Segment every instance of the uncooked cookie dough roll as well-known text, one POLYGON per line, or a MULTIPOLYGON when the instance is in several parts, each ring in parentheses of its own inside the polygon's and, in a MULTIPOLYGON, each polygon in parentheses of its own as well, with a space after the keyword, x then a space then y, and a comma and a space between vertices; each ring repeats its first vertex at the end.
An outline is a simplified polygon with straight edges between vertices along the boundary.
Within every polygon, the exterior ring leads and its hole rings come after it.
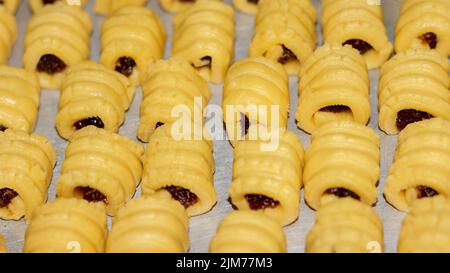
POLYGON ((212 253, 283 253, 287 252, 287 244, 285 235, 281 225, 274 219, 262 213, 253 211, 233 211, 225 217, 220 224, 214 237, 211 242, 209 250, 212 253))
POLYGON ((316 45, 316 39, 315 26, 317 18, 317 13, 314 7, 309 0, 260 0, 256 17, 254 34, 249 49, 249 56, 263 56, 278 62, 284 65, 289 74, 298 74, 300 66, 313 52, 316 45))
POLYGON ((173 26, 174 30, 173 39, 172 56, 188 61, 200 74, 205 79, 213 83, 221 83, 229 66, 233 60, 235 32, 234 25, 234 10, 228 5, 218 0, 199 0, 194 4, 175 16, 173 26))
POLYGON ((105 241, 107 233, 107 219, 104 206, 103 204, 94 204, 83 200, 72 198, 57 198, 57 199, 39 207, 34 211, 29 225, 26 231, 23 252, 28 253, 99 253, 104 252, 105 241))
POLYGON ((25 50, 23 58, 24 67, 31 72, 37 72, 40 80, 41 87, 56 89, 60 87, 66 68, 81 62, 89 57, 90 35, 92 28, 92 23, 88 14, 81 9, 71 6, 57 3, 53 5, 48 5, 39 10, 36 14, 32 16, 27 25, 25 35, 25 50))
POLYGON ((59 101, 59 110, 56 116, 56 127, 60 135, 65 139, 69 139, 73 133, 87 126, 92 125, 106 130, 112 132, 116 132, 125 119, 125 111, 127 111, 134 96, 135 88, 127 78, 119 73, 92 61, 86 61, 69 68, 61 86, 61 95, 59 101))
POLYGON ((439 118, 434 118, 429 120, 423 121, 408 125, 399 135, 398 141, 398 145, 393 164, 390 168, 384 192, 387 201, 399 210, 408 211, 412 204, 419 199, 441 195, 450 199, 450 122, 439 118))
MULTIPOLYGON (((280 130, 278 135, 270 145, 277 145, 271 147, 266 145, 271 141, 253 140, 238 142, 235 147, 234 151, 233 174, 232 182, 229 190, 230 202, 240 210, 249 210, 260 211, 278 221, 281 225, 285 226, 292 223, 298 218, 299 214, 300 191, 302 184, 303 154, 303 146, 295 134, 289 131, 280 130)), ((250 126, 250 130, 254 129, 250 126)))
MULTIPOLYGON (((8 13, 15 14, 20 3, 20 0, 4 0, 0 1, 0 7, 4 7, 8 13)), ((3 16, 2 14, 1 16, 3 16)))
POLYGON ((233 4, 237 10, 238 10, 244 13, 253 15, 257 13, 258 8, 258 4, 260 0, 233 0, 233 4))
POLYGON ((239 140, 248 138, 248 129, 251 124, 263 125, 269 128, 273 126, 277 128, 286 128, 287 124, 289 108, 289 82, 288 75, 282 65, 272 60, 262 57, 252 57, 239 61, 232 65, 228 71, 225 79, 223 101, 222 107, 224 120, 229 138, 233 145, 239 140))
POLYGON ((173 59, 159 61, 149 69, 149 73, 144 79, 142 86, 143 100, 140 109, 140 125, 137 133, 138 137, 141 141, 148 142, 154 131, 159 127, 165 124, 171 123, 176 121, 177 117, 172 115, 172 111, 178 107, 184 107, 190 110, 192 123, 196 117, 193 113, 203 113, 204 108, 208 104, 211 94, 210 90, 206 81, 196 73, 195 69, 187 62, 173 59))
POLYGON ((139 84, 149 65, 162 58, 165 44, 165 34, 164 27, 158 15, 151 10, 144 7, 136 6, 124 6, 114 12, 109 18, 105 20, 102 26, 101 37, 101 53, 100 62, 110 68, 113 69, 130 78, 134 85, 139 84))
POLYGON ((0 253, 6 253, 7 249, 6 248, 6 244, 4 239, 0 233, 0 253))
POLYGON ((324 42, 332 44, 348 44, 357 49, 364 58, 369 69, 377 68, 383 64, 391 55, 393 47, 388 39, 386 29, 384 25, 382 5, 376 5, 367 0, 323 0, 322 19, 324 42))
POLYGON ((303 177, 305 188, 305 199, 308 205, 314 209, 316 209, 329 202, 336 199, 346 197, 351 197, 368 205, 372 205, 376 203, 377 199, 377 191, 376 187, 379 179, 380 169, 380 152, 379 148, 380 144, 379 136, 371 129, 361 124, 350 121, 332 121, 323 125, 313 132, 310 146, 307 150, 305 156, 305 167, 303 177))
POLYGON ((398 244, 398 253, 450 253, 450 199, 439 196, 418 200, 411 208, 411 210, 408 215, 404 218, 398 244))
POLYGON ((214 187, 213 175, 215 168, 215 164, 213 156, 213 145, 209 136, 203 136, 192 129, 192 127, 199 126, 201 131, 201 125, 192 125, 191 132, 184 134, 178 134, 183 132, 177 131, 175 124, 166 124, 158 128, 151 137, 145 154, 143 158, 144 164, 144 172, 142 182, 142 195, 149 195, 159 191, 166 191, 170 193, 172 198, 180 202, 187 210, 188 216, 196 216, 210 211, 216 202, 216 193, 214 187))
POLYGON ((442 55, 446 57, 450 56, 450 2, 445 0, 404 0, 402 6, 399 18, 395 28, 395 48, 396 52, 403 52, 411 48, 425 48, 436 49, 442 55))
POLYGON ((48 187, 52 177, 53 168, 56 162, 56 155, 52 145, 44 136, 34 134, 30 135, 24 132, 15 132, 11 130, 7 130, 4 132, 0 132, 0 177, 3 177, 0 181, 0 218, 7 220, 18 220, 25 216, 27 220, 35 208, 47 200, 48 187))
POLYGON ((8 60, 13 45, 17 38, 17 24, 14 16, 10 14, 2 7, 0 7, 0 64, 7 64, 8 60))
POLYGON ((47 5, 51 5, 57 3, 63 3, 74 7, 83 8, 85 7, 88 1, 89 0, 28 0, 30 8, 33 13, 37 12, 45 6, 47 5))
POLYGON ((348 197, 336 200, 323 206, 317 211, 316 216, 315 224, 309 232, 306 239, 306 253, 378 253, 383 252, 384 247, 383 230, 381 219, 377 214, 370 206, 348 197))
POLYGON ((106 252, 113 253, 182 253, 187 252, 189 245, 189 219, 185 209, 180 203, 172 199, 169 193, 162 191, 156 194, 136 199, 131 201, 120 210, 113 220, 112 228, 109 234, 106 247, 106 252))
POLYGON ((96 0, 94 7, 94 9, 95 13, 106 16, 111 14, 122 7, 127 6, 146 6, 148 1, 149 0, 96 0))
POLYGON ((356 50, 349 46, 333 45, 327 44, 316 50, 312 56, 306 60, 300 71, 299 98, 299 102, 296 117, 298 127, 310 133, 328 121, 337 120, 350 120, 361 124, 366 125, 370 117, 369 86, 368 72, 364 59, 360 56, 356 50))
POLYGON ((58 197, 73 197, 86 200, 92 202, 105 203, 108 214, 113 216, 124 204, 132 198, 142 175, 142 165, 141 158, 144 152, 144 148, 140 144, 125 137, 91 126, 89 126, 80 130, 73 134, 67 147, 65 153, 65 159, 61 168, 61 175, 58 180, 56 191, 58 197))
POLYGON ((39 81, 36 75, 23 69, 0 65, 0 97, 2 98, 0 101, 0 131, 3 131, 9 128, 18 131, 22 131, 30 133, 34 130, 38 112, 40 97, 40 90, 39 81))
POLYGON ((450 94, 449 89, 450 83, 450 79, 448 75, 449 69, 449 64, 447 58, 442 56, 434 50, 418 49, 411 49, 404 53, 399 53, 382 66, 380 73, 381 75, 379 83, 379 127, 388 134, 396 134, 405 128, 408 124, 435 117, 440 117, 450 121, 450 94))

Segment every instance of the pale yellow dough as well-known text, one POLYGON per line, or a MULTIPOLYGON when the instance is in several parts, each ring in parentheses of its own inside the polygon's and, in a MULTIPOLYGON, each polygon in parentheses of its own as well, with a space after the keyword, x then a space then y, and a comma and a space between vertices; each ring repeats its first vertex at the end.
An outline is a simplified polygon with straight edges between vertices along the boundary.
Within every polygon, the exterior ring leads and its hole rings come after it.
POLYGON ((0 7, 4 7, 8 13, 15 14, 20 3, 20 0, 3 0, 3 4, 0 4, 0 7))
POLYGON ((255 28, 252 40, 249 49, 249 56, 263 56, 276 61, 280 61, 280 57, 282 57, 286 48, 294 54, 296 58, 291 58, 283 64, 289 74, 298 74, 301 65, 313 52, 316 45, 316 39, 315 26, 317 18, 317 13, 314 7, 309 0, 261 0, 258 6, 258 10, 255 20, 255 28))
MULTIPOLYGON (((197 0, 185 1, 187 0, 159 0, 159 5, 166 11, 172 13, 177 13, 184 10, 189 7, 193 5, 197 0)), ((218 1, 216 0, 206 0, 209 1, 218 1)))
POLYGON ((0 235, 0 254, 2 253, 6 253, 7 250, 5 241, 1 234, 0 235))
POLYGON ((244 135, 245 131, 243 127, 245 114, 250 124, 254 124, 263 125, 269 128, 273 126, 277 128, 286 128, 287 124, 289 108, 289 79, 287 73, 282 65, 272 60, 262 57, 252 57, 238 61, 232 65, 227 73, 223 90, 223 102, 222 104, 223 116, 229 138, 234 146, 238 140, 248 139, 248 135, 244 135))
POLYGON ((17 24, 14 16, 10 14, 5 8, 0 6, 0 64, 6 64, 12 49, 12 47, 17 38, 17 24))
POLYGON ((225 217, 218 227, 216 234, 211 241, 209 251, 212 253, 285 253, 287 250, 287 245, 286 238, 281 225, 276 221, 260 212, 250 211, 233 211, 225 217))
MULTIPOLYGON (((233 173, 232 183, 229 189, 229 195, 232 203, 240 210, 252 210, 247 199, 247 195, 261 195, 272 199, 280 203, 274 208, 264 208, 258 210, 278 221, 281 225, 285 226, 294 222, 298 218, 299 214, 300 190, 302 186, 302 173, 304 156, 303 146, 295 134, 289 131, 284 130, 280 130, 276 137, 279 144, 272 149, 264 146, 270 141, 256 140, 241 141, 237 143, 234 150, 233 173)), ((254 130, 255 126, 251 126, 249 131, 254 130)))
POLYGON ((205 135, 201 135, 202 131, 201 125, 197 124, 189 124, 190 127, 197 127, 201 129, 199 133, 195 128, 190 131, 180 131, 187 128, 178 127, 177 124, 167 124, 160 127, 154 132, 149 141, 146 152, 143 158, 144 166, 144 172, 142 180, 142 193, 144 196, 154 194, 155 192, 164 191, 166 187, 175 186, 189 191, 197 196, 197 202, 187 207, 187 212, 189 216, 196 216, 210 211, 215 204, 217 200, 214 184, 213 174, 215 169, 215 164, 213 156, 213 144, 210 136, 205 135))
POLYGON ((165 45, 165 33, 163 24, 157 14, 151 10, 140 6, 125 6, 118 9, 105 20, 102 26, 101 35, 101 51, 100 62, 110 68, 115 69, 118 64, 118 60, 122 57, 126 57, 130 58, 136 63, 136 67, 134 67, 132 73, 129 77, 135 86, 141 82, 149 66, 157 60, 162 58, 165 45))
POLYGON ((381 220, 375 211, 370 206, 350 198, 342 198, 329 203, 323 206, 317 211, 316 216, 315 224, 309 232, 306 239, 306 253, 381 253, 384 249, 383 228, 381 220))
POLYGON ((39 81, 36 75, 25 70, 24 69, 0 65, 0 124, 5 127, 17 131, 22 131, 30 133, 34 130, 38 112, 40 97, 40 90, 39 81))
POLYGON ((28 22, 25 33, 25 51, 23 57, 23 63, 26 70, 38 74, 42 88, 58 89, 62 82, 66 69, 58 73, 50 74, 37 70, 37 66, 41 57, 48 54, 53 55, 60 59, 68 67, 79 63, 89 58, 90 48, 90 35, 92 28, 92 21, 88 14, 83 10, 76 7, 67 5, 59 3, 47 5, 35 13, 28 22))
POLYGON ((56 191, 58 197, 73 197, 81 199, 85 198, 82 189, 86 187, 96 190, 105 196, 106 210, 109 215, 115 215, 120 208, 133 197, 134 193, 142 175, 142 165, 141 158, 144 152, 144 148, 138 143, 127 138, 108 131, 91 126, 89 126, 80 130, 73 134, 67 147, 65 153, 65 159, 61 168, 61 175, 58 180, 56 191))
POLYGON ((431 198, 426 198, 419 200, 413 204, 410 211, 404 219, 399 237, 398 248, 398 253, 450 253, 450 199, 442 196, 438 196, 431 198))
MULTIPOLYGON (((79 8, 84 8, 86 5, 88 1, 89 0, 58 0, 54 2, 57 3, 64 3, 64 4, 79 8)), ((29 6, 33 14, 37 12, 45 6, 48 5, 43 3, 44 0, 28 0, 29 6)), ((17 0, 16 0, 17 2, 19 1, 17 0)), ((5 0, 7 1, 9 0, 5 0)))
POLYGON ((153 133, 158 125, 171 123, 176 121, 179 117, 171 113, 182 107, 189 110, 191 122, 197 117, 195 113, 202 115, 204 109, 208 104, 211 94, 210 90, 206 81, 196 73, 195 69, 185 61, 173 59, 159 61, 149 68, 149 72, 144 79, 142 85, 143 100, 140 107, 140 123, 137 135, 140 140, 148 142, 153 133))
POLYGON ((180 203, 172 199, 169 193, 165 192, 159 192, 156 194, 139 198, 131 201, 124 207, 120 210, 113 220, 112 228, 109 234, 106 246, 106 252, 113 253, 182 253, 187 252, 189 245, 189 219, 185 209, 180 203))
POLYGON ((258 9, 258 3, 254 3, 249 0, 233 0, 233 4, 237 10, 238 10, 244 13, 252 15, 256 14, 258 9))
POLYGON ((317 49, 311 57, 309 57, 303 65, 300 72, 299 94, 299 100, 296 118, 298 127, 310 133, 328 121, 337 120, 347 120, 354 121, 361 124, 366 125, 370 117, 369 85, 368 71, 364 60, 358 52, 350 46, 332 45, 327 44, 322 47, 317 49), (324 107, 347 106, 347 110, 336 113, 322 110, 324 107))
POLYGON ((23 252, 28 253, 99 253, 103 252, 107 233, 107 219, 104 206, 103 204, 94 204, 83 200, 72 198, 57 198, 57 199, 39 207, 34 211, 29 225, 26 231, 23 252))
POLYGON ((95 0, 94 11, 98 14, 107 16, 113 13, 122 7, 127 6, 146 6, 148 2, 148 0, 95 0))
POLYGON ((9 129, 4 132, 0 132, 0 178, 0 189, 9 189, 15 191, 17 194, 6 207, 0 208, 0 218, 7 220, 18 220, 24 217, 28 220, 33 210, 38 206, 47 200, 48 187, 52 177, 53 168, 56 162, 56 156, 55 151, 51 143, 43 136, 36 134, 30 135, 24 132, 16 132, 9 129))
POLYGON ((360 201, 368 205, 372 205, 376 203, 377 199, 377 191, 376 186, 379 179, 380 169, 380 142, 379 137, 372 129, 361 124, 350 121, 332 121, 323 125, 312 133, 311 144, 305 154, 305 166, 303 177, 305 188, 305 201, 314 209, 319 209, 322 205, 339 198, 335 195, 327 192, 328 190, 340 188, 350 191, 359 196, 360 201))
POLYGON ((450 56, 450 1, 446 0, 404 0, 402 6, 399 18, 395 28, 395 48, 396 52, 404 52, 411 48, 424 48, 428 49, 432 47, 422 39, 423 35, 429 33, 433 33, 436 37, 437 42, 435 47, 433 46, 439 53, 445 57, 450 56))
POLYGON ((377 68, 383 64, 391 55, 393 48, 392 44, 388 40, 386 28, 384 25, 382 5, 376 5, 372 4, 367 0, 323 0, 322 19, 324 43, 332 43, 343 44, 348 41, 354 39, 363 41, 369 44, 372 48, 363 55, 369 69, 377 68))
POLYGON ((379 127, 388 134, 396 134, 400 131, 397 125, 397 116, 400 111, 410 109, 425 112, 435 117, 440 117, 450 121, 450 91, 449 93, 450 79, 448 75, 450 66, 447 59, 434 50, 422 49, 411 49, 406 52, 398 54, 382 66, 380 73, 379 90, 379 127))
POLYGON ((56 116, 56 127, 59 133, 64 139, 68 139, 75 133, 76 129, 74 125, 78 121, 94 117, 100 118, 104 125, 104 129, 111 132, 116 132, 125 119, 125 111, 127 111, 133 99, 135 92, 135 88, 126 77, 104 66, 91 61, 85 61, 69 68, 61 86, 61 95, 59 101, 59 110, 56 116))
POLYGON ((185 60, 191 64, 203 78, 210 82, 217 84, 223 82, 227 70, 229 66, 233 61, 235 32, 234 23, 234 11, 232 7, 218 0, 198 0, 197 2, 176 15, 173 22, 173 26, 174 32, 173 37, 172 56, 185 60))
POLYGON ((422 197, 418 187, 423 186, 433 189, 436 193, 450 199, 450 122, 439 118, 432 119, 410 124, 399 134, 397 152, 396 150, 394 161, 389 171, 386 185, 384 191, 385 196, 388 202, 398 209, 404 211, 408 211, 415 202, 422 197))

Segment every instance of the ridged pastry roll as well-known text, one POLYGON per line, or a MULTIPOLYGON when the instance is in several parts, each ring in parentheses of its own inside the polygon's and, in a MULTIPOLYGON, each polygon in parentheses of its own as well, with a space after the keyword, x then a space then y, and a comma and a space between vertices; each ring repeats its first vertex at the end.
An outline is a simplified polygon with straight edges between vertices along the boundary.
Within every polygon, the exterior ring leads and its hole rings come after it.
POLYGON ((177 131, 174 124, 167 124, 158 128, 151 137, 145 154, 143 158, 144 166, 144 172, 142 182, 142 194, 146 196, 162 190, 167 191, 171 194, 172 198, 180 202, 187 210, 188 216, 196 216, 210 211, 215 204, 217 199, 214 187, 213 175, 215 168, 215 164, 213 156, 213 145, 208 136, 200 135, 196 131, 192 131, 185 135, 179 135, 180 131, 177 131))
POLYGON ((107 219, 104 206, 103 204, 93 204, 83 200, 72 198, 57 198, 57 199, 39 207, 34 211, 29 225, 26 231, 23 252, 28 253, 99 253, 104 252, 106 235, 107 235, 107 219))
POLYGON ((175 16, 173 24, 174 32, 173 37, 172 56, 185 60, 191 64, 203 78, 213 83, 221 83, 229 66, 233 60, 235 32, 234 25, 234 10, 228 5, 218 0, 198 0, 195 4, 189 7, 175 16))
POLYGON ((182 253, 187 252, 189 245, 189 219, 185 209, 180 203, 172 199, 169 193, 165 192, 160 192, 156 194, 132 200, 120 210, 113 220, 112 228, 107 241, 106 252, 113 253, 182 253))
POLYGON ((410 211, 404 219, 399 237, 398 248, 398 253, 450 253, 450 199, 439 196, 424 199, 416 201, 410 211))
POLYGON ((20 3, 20 0, 4 0, 0 1, 0 7, 4 7, 8 13, 15 14, 20 3))
POLYGON ((399 135, 398 141, 398 145, 394 160, 389 172, 384 192, 387 201, 399 210, 408 211, 413 203, 418 199, 441 195, 450 198, 450 122, 439 118, 434 118, 429 120, 423 121, 408 125, 399 135))
POLYGON ((92 23, 88 14, 83 10, 76 7, 56 3, 52 5, 47 5, 34 14, 28 22, 25 33, 25 50, 23 58, 23 62, 24 66, 28 71, 37 73, 40 79, 41 87, 55 89, 59 88, 67 68, 88 59, 90 51, 90 35, 92 28, 92 23))
POLYGON ((450 2, 446 0, 404 0, 402 6, 399 18, 395 27, 395 48, 396 52, 404 52, 411 48, 420 48, 435 49, 442 55, 446 57, 450 56, 450 2))
POLYGON ((7 66, 0 65, 0 131, 3 131, 9 128, 18 131, 22 131, 30 133, 34 130, 38 112, 40 97, 40 90, 39 81, 36 75, 23 69, 7 66))
POLYGON ((48 187, 52 177, 53 168, 56 162, 56 155, 52 145, 45 137, 37 134, 30 135, 24 132, 16 132, 9 129, 4 132, 0 132, 0 175, 2 178, 0 181, 0 218, 7 220, 18 220, 24 217, 28 220, 31 213, 35 208, 47 200, 48 187))
POLYGON ((95 13, 107 16, 113 13, 122 7, 127 6, 146 6, 148 1, 149 0, 96 0, 94 7, 94 9, 95 13))
POLYGON ((260 211, 278 221, 281 225, 285 226, 293 222, 298 218, 299 214, 300 190, 302 186, 303 152, 303 146, 295 134, 289 131, 280 130, 277 143, 272 143, 273 148, 262 146, 268 144, 270 141, 256 140, 241 141, 237 143, 234 150, 233 175, 232 181, 229 191, 230 200, 234 206, 241 210, 251 210, 260 211))
POLYGON ((317 211, 316 216, 315 224, 309 232, 306 239, 306 253, 354 253, 383 252, 384 247, 383 230, 381 219, 377 214, 370 206, 350 198, 342 198, 329 203, 323 206, 317 211))
POLYGON ((55 3, 59 3, 60 2, 65 4, 68 5, 80 8, 84 8, 89 0, 28 0, 30 8, 32 12, 33 13, 37 12, 45 6, 47 5, 51 5, 55 3))
POLYGON ((141 158, 144 152, 144 148, 140 144, 125 137, 91 126, 89 126, 78 131, 71 137, 70 142, 65 151, 65 159, 61 168, 61 175, 58 180, 56 191, 58 197, 73 197, 93 202, 105 203, 108 214, 113 215, 128 201, 132 198, 142 175, 142 165, 141 158))
MULTIPOLYGON (((177 13, 193 5, 197 0, 159 0, 159 5, 166 11, 172 13, 177 13)), ((214 0, 207 0, 210 1, 216 1, 214 0)))
POLYGON ((367 0, 323 0, 322 19, 324 42, 332 44, 348 44, 357 49, 366 61, 368 68, 371 69, 381 66, 391 55, 393 47, 388 39, 385 25, 384 25, 382 5, 376 5, 367 0))
POLYGON ((253 15, 257 13, 258 8, 258 4, 260 0, 233 0, 233 4, 237 10, 238 10, 244 13, 253 15))
POLYGON ((260 0, 255 20, 255 28, 252 40, 249 49, 249 56, 263 56, 278 62, 284 65, 289 74, 298 74, 301 65, 313 52, 316 45, 316 39, 315 26, 317 18, 317 13, 314 7, 309 0, 260 0))
POLYGON ((128 109, 135 93, 135 88, 127 78, 119 73, 92 61, 85 61, 68 69, 66 77, 63 80, 61 88, 61 95, 59 101, 59 110, 56 116, 56 127, 60 135, 65 139, 69 139, 73 133, 87 126, 92 125, 106 130, 112 132, 116 132, 125 119, 125 113, 128 109))
POLYGON ((285 235, 281 225, 274 219, 262 213, 253 211, 233 211, 225 217, 218 227, 216 234, 211 241, 209 251, 212 253, 283 253, 287 252, 287 244, 285 235))
POLYGON ((0 233, 0 253, 6 253, 7 250, 5 241, 2 235, 0 233))
POLYGON ((172 111, 177 107, 185 107, 191 112, 191 119, 193 122, 195 117, 194 113, 203 113, 203 108, 208 104, 211 94, 209 87, 206 81, 196 73, 195 69, 186 62, 174 59, 157 61, 149 70, 148 74, 144 79, 142 85, 143 100, 140 107, 140 125, 137 133, 139 140, 148 142, 151 136, 156 129, 162 125, 174 122, 178 119, 172 115, 172 111))
POLYGON ((379 85, 379 127, 388 134, 396 134, 411 123, 434 117, 440 117, 450 121, 450 91, 449 93, 450 80, 448 73, 450 68, 447 58, 442 56, 434 50, 418 49, 413 49, 403 53, 399 53, 381 67, 379 85))
POLYGON ((249 126, 253 124, 263 125, 269 128, 274 125, 277 128, 286 128, 287 124, 289 108, 289 78, 283 66, 275 61, 262 57, 251 57, 239 61, 233 64, 228 71, 225 79, 222 108, 225 125, 230 141, 234 145, 237 140, 247 139, 249 126), (277 107, 276 111, 273 111, 272 107, 277 107))
POLYGON ((116 11, 103 22, 101 34, 101 51, 100 62, 110 68, 113 69, 130 78, 134 85, 139 84, 149 65, 162 58, 165 44, 165 34, 164 27, 158 15, 151 10, 144 7, 136 6, 124 6, 116 11))
POLYGON ((17 24, 14 16, 10 14, 2 7, 0 7, 0 64, 7 64, 13 45, 17 38, 17 24))
POLYGON ((327 44, 316 50, 312 56, 306 60, 300 71, 299 98, 298 109, 296 115, 297 124, 302 129, 310 133, 328 121, 337 120, 350 120, 364 125, 368 122, 370 117, 369 84, 368 72, 364 59, 351 46, 331 45, 327 44))
POLYGON ((376 203, 377 199, 377 191, 376 187, 379 179, 380 169, 380 142, 379 137, 372 129, 361 124, 350 121, 333 121, 323 125, 312 133, 311 144, 305 154, 305 166, 303 177, 305 188, 305 199, 309 206, 316 209, 329 202, 336 199, 346 197, 351 197, 368 205, 372 205, 376 203))

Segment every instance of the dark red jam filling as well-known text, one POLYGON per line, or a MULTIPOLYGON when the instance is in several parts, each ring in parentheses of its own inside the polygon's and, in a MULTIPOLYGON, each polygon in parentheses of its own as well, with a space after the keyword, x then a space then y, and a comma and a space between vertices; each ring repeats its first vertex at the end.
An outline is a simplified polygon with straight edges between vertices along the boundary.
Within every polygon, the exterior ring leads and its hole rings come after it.
POLYGON ((0 0, 0 5, 3 5, 4 4, 4 0, 0 0))
POLYGON ((161 122, 157 122, 155 128, 156 129, 164 125, 165 124, 161 122))
POLYGON ((75 122, 73 126, 74 126, 76 130, 79 130, 83 128, 91 125, 96 127, 102 129, 104 128, 104 124, 100 117, 90 117, 76 122, 75 122))
POLYGON ((428 32, 419 37, 422 41, 424 43, 429 45, 430 49, 435 49, 437 46, 437 42, 438 42, 436 33, 428 32))
POLYGON ((249 206, 252 210, 256 210, 270 208, 276 208, 279 204, 280 202, 264 195, 252 194, 246 194, 245 197, 249 205, 249 206))
POLYGON ((18 196, 18 193, 15 191, 9 188, 2 188, 4 189, 0 189, 0 208, 2 208, 7 207, 14 198, 18 196))
POLYGON ((117 61, 116 63, 115 70, 120 73, 128 77, 133 73, 133 71, 137 64, 136 63, 133 58, 127 57, 120 57, 117 61))
POLYGON ((42 1, 44 5, 51 4, 55 3, 57 1, 55 0, 44 0, 42 1))
POLYGON ((424 120, 433 118, 434 116, 426 112, 416 110, 412 109, 405 109, 400 111, 399 111, 397 115, 396 124, 397 127, 400 131, 404 129, 408 124, 421 121, 424 120))
POLYGON ((173 199, 177 200, 179 202, 186 208, 190 207, 198 202, 198 198, 195 194, 188 190, 182 187, 171 185, 173 186, 169 186, 162 188, 170 193, 173 199))
POLYGON ((44 72, 50 75, 51 75, 62 72, 66 67, 66 65, 61 59, 54 55, 50 54, 46 54, 41 57, 37 65, 37 70, 40 72, 44 72))
POLYGON ((194 3, 196 0, 178 0, 181 2, 190 2, 194 3))
POLYGON ((333 105, 325 107, 324 107, 320 109, 320 111, 325 112, 338 113, 351 111, 351 110, 348 106, 342 105, 333 105))
POLYGON ((325 194, 331 194, 336 196, 340 198, 350 197, 356 200, 360 200, 360 196, 353 192, 344 188, 332 188, 325 191, 325 194))
POLYGON ((283 45, 282 46, 283 52, 281 56, 279 57, 278 62, 282 64, 285 64, 291 61, 297 60, 297 56, 289 49, 283 45))
POLYGON ((435 190, 429 187, 425 186, 417 186, 416 188, 418 192, 418 194, 417 198, 421 199, 422 198, 426 198, 435 196, 440 194, 435 190))
POLYGON ((5 126, 0 124, 0 131, 3 132, 7 130, 8 128, 5 126))
POLYGON ((361 55, 363 55, 373 48, 370 44, 362 40, 358 39, 350 39, 343 43, 343 45, 351 45, 351 46, 359 51, 361 55))
POLYGON ((258 4, 259 2, 259 0, 247 0, 247 2, 254 4, 258 4))
POLYGON ((212 58, 209 56, 204 56, 206 57, 202 57, 201 60, 200 58, 201 62, 205 62, 206 63, 199 66, 195 66, 194 64, 195 69, 196 68, 210 67, 212 62, 212 58))
POLYGON ((84 200, 86 200, 89 202, 102 202, 107 203, 107 198, 104 194, 97 190, 90 187, 78 187, 74 190, 81 194, 84 200))
POLYGON ((243 134, 246 135, 247 135, 250 127, 250 122, 247 116, 243 114, 241 114, 241 128, 243 128, 243 134))

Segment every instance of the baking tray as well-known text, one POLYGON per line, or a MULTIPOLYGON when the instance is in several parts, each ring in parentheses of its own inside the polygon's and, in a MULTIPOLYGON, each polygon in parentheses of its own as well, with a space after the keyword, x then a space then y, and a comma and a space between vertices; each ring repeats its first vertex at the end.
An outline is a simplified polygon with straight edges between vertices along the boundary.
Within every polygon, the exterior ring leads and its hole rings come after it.
MULTIPOLYGON (((215 233, 218 224, 232 208, 228 201, 228 188, 231 182, 233 153, 232 149, 228 141, 214 141, 214 156, 216 161, 215 186, 218 197, 218 201, 215 207, 207 214, 191 218, 190 225, 190 253, 207 252, 210 240, 215 233)), ((388 136, 378 129, 377 90, 379 70, 370 70, 371 92, 370 98, 371 104, 371 118, 369 126, 374 129, 381 137, 381 175, 378 190, 378 202, 374 208, 382 218, 384 225, 386 252, 395 252, 402 219, 404 214, 396 210, 386 202, 382 193, 388 171, 396 146, 396 136, 388 136)), ((55 199, 56 182, 60 174, 60 168, 64 158, 64 152, 67 142, 59 137, 54 126, 54 119, 57 114, 59 91, 42 90, 39 116, 35 132, 45 135, 53 144, 57 152, 57 161, 52 182, 49 188, 49 200, 55 199)), ((302 192, 300 218, 293 224, 284 229, 287 237, 289 252, 304 252, 306 235, 314 223, 314 211, 305 205, 302 192)), ((235 47, 235 60, 247 57, 247 51, 253 32, 253 16, 236 12, 236 27, 237 37, 235 47)), ((24 220, 18 221, 6 221, 0 220, 0 233, 4 235, 9 252, 22 252, 26 224, 24 220)), ((20 36, 15 44, 9 64, 15 66, 22 66, 23 44, 25 27, 30 15, 27 1, 22 1, 16 16, 18 23, 20 36)), ((297 92, 298 77, 290 76, 290 110, 289 129, 296 133, 306 149, 310 143, 310 136, 297 128, 294 118, 297 105, 297 92)), ((141 93, 139 88, 131 107, 126 116, 126 120, 119 133, 135 139, 139 121, 139 107, 141 100, 141 93)), ((385 24, 387 28, 390 40, 393 41, 393 31, 400 7, 400 0, 386 0, 381 2, 385 12, 385 24)), ((91 40, 91 59, 98 61, 99 57, 100 26, 104 18, 93 14, 93 6, 94 0, 90 0, 86 10, 92 15, 94 30, 91 40)), ((167 46, 165 52, 165 58, 169 57, 171 44, 172 24, 173 15, 165 12, 159 7, 157 0, 150 0, 148 6, 159 14, 164 23, 167 35, 167 46)), ((210 85, 212 93, 210 104, 221 106, 222 96, 222 85, 210 85)), ((317 26, 318 44, 321 44, 320 17, 317 26)), ((320 13, 320 0, 313 0, 315 6, 320 13)), ((135 196, 140 196, 140 188, 138 188, 135 196)), ((231 5, 231 0, 225 1, 231 5)), ((373 3, 378 1, 368 0, 373 3)))

